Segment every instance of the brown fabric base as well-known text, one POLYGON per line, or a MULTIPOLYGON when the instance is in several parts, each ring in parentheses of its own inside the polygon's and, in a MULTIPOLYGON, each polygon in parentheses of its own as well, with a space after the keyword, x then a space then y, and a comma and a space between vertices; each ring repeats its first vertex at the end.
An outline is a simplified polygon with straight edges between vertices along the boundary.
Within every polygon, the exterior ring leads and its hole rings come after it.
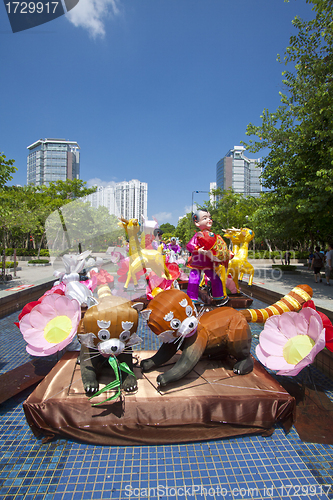
POLYGON ((47 361, 43 359, 38 359, 24 364, 0 375, 0 404, 6 401, 31 386, 40 382, 51 369, 55 365, 56 361, 47 361))
POLYGON ((296 417, 294 425, 301 440, 305 442, 333 445, 333 404, 322 390, 316 390, 307 386, 288 381, 281 380, 281 383, 296 400, 296 417))
POLYGON ((232 295, 233 294, 229 295, 229 301, 227 305, 230 307, 237 308, 235 309, 249 308, 253 302, 253 299, 243 294, 236 294, 232 295))
MULTIPOLYGON (((51 439, 56 436, 102 445, 145 445, 179 443, 223 438, 245 434, 269 432, 276 422, 282 422, 286 430, 290 429, 294 419, 295 401, 281 385, 273 379, 256 360, 253 372, 244 376, 234 375, 231 364, 226 370, 220 360, 203 359, 186 378, 170 386, 165 390, 159 392, 156 382, 157 375, 171 366, 165 366, 158 371, 142 374, 139 368, 135 368, 139 388, 137 393, 124 395, 121 401, 104 403, 99 406, 92 406, 92 402, 101 402, 113 394, 104 393, 90 401, 85 395, 82 384, 79 366, 76 362, 77 353, 67 352, 23 404, 27 421, 36 436, 44 436, 51 439)), ((140 360, 150 357, 154 353, 147 351, 141 351, 137 354, 140 360)))

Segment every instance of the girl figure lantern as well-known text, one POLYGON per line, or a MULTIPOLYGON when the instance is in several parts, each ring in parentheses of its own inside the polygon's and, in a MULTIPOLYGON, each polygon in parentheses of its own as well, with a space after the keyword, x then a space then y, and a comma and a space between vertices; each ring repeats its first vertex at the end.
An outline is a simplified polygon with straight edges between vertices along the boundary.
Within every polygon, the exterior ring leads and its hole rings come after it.
POLYGON ((225 305, 228 301, 225 284, 226 278, 226 269, 228 266, 229 256, 229 252, 225 243, 222 237, 211 232, 211 228, 213 223, 210 213, 205 210, 199 210, 192 215, 193 222, 199 230, 188 243, 186 247, 192 256, 187 265, 191 268, 187 293, 194 303, 198 302, 198 296, 201 271, 205 273, 211 282, 213 299, 216 306, 220 306, 225 305))

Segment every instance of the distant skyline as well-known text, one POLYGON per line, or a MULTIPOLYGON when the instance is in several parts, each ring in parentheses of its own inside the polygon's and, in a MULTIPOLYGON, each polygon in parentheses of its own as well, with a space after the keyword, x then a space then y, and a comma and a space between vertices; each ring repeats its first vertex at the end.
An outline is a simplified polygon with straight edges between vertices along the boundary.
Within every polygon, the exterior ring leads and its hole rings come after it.
MULTIPOLYGON (((278 53, 283 54, 291 35, 296 33, 291 20, 297 15, 308 20, 315 16, 306 0, 232 0, 126 0, 81 0, 67 15, 33 29, 13 34, 4 9, 0 21, 1 92, 0 149, 9 158, 13 158, 18 169, 11 184, 26 184, 28 146, 40 138, 62 138, 78 142, 80 149, 80 178, 90 184, 128 181, 134 179, 148 183, 148 218, 155 216, 160 224, 167 222, 177 224, 178 219, 191 209, 192 197, 198 204, 208 199, 208 194, 193 191, 209 191, 210 182, 216 181, 216 164, 230 148, 249 138, 245 134, 248 123, 260 124, 260 116, 264 108, 274 111, 280 103, 279 91, 283 91, 281 74, 284 68, 276 59, 278 53)), ((257 155, 246 154, 251 158, 264 156, 261 151, 257 155)))

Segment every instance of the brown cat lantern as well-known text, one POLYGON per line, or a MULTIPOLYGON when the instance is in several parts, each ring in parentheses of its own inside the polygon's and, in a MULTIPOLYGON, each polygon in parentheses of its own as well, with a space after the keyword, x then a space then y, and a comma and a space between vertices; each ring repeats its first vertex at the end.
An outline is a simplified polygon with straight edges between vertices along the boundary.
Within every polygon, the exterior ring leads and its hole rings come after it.
POLYGON ((297 310, 301 308, 302 304, 310 299, 312 295, 312 289, 306 285, 300 285, 275 304, 264 309, 238 311, 229 307, 218 308, 198 316, 190 298, 182 291, 175 289, 163 291, 150 302, 148 308, 141 313, 148 323, 149 328, 164 342, 155 355, 141 362, 141 367, 144 372, 154 369, 166 363, 181 349, 183 353, 172 368, 157 377, 158 384, 163 387, 184 377, 194 368, 203 355, 218 357, 229 355, 236 359, 233 369, 236 374, 245 375, 253 370, 253 359, 250 354, 251 342, 251 333, 248 322, 263 322, 270 316, 292 310, 297 310))
MULTIPOLYGON (((80 357, 80 363, 82 382, 87 395, 91 396, 99 390, 98 376, 103 372, 104 373, 110 369, 108 361, 109 356, 117 357, 118 362, 125 362, 133 372, 132 347, 142 341, 136 334, 138 323, 138 311, 143 308, 143 303, 133 303, 121 297, 113 296, 108 286, 104 285, 98 288, 98 300, 85 313, 78 327, 78 337, 81 344, 80 357)), ((126 391, 133 391, 137 389, 137 381, 134 375, 125 373, 122 377, 122 388, 126 391)))

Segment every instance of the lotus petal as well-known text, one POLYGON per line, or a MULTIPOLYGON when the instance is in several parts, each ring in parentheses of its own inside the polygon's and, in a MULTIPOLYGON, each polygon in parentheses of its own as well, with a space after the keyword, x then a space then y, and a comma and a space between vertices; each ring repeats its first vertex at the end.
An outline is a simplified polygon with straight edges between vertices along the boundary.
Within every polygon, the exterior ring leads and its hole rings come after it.
POLYGON ((27 343, 30 343, 30 339, 33 339, 36 335, 36 329, 31 327, 32 326, 26 327, 25 325, 23 329, 22 326, 22 320, 19 325, 21 332, 24 338, 27 343))
POLYGON ((286 339, 281 335, 276 335, 276 337, 275 341, 269 338, 261 333, 260 336, 260 345, 265 352, 267 352, 268 355, 272 355, 283 356, 283 347, 286 341, 286 339))
POLYGON ((258 358, 261 363, 265 366, 266 366, 266 361, 269 356, 269 354, 265 352, 262 348, 260 344, 258 344, 255 351, 258 358))
POLYGON ((53 309, 56 298, 61 296, 55 293, 51 293, 53 294, 44 295, 41 302, 42 303, 44 304, 43 308, 44 307, 47 305, 52 307, 53 309))
MULTIPOLYGON (((276 374, 281 375, 287 375, 294 376, 298 374, 302 369, 313 362, 316 356, 325 346, 325 330, 323 329, 318 340, 317 341, 310 353, 306 356, 298 363, 291 369, 282 369, 281 365, 281 370, 276 374)), ((293 365, 288 365, 291 366, 293 365)))
MULTIPOLYGON (((302 310, 301 312, 295 314, 298 314, 295 317, 297 332, 298 335, 307 335, 308 333, 309 324, 308 322, 307 315, 302 314, 302 310)), ((310 315, 311 317, 311 312, 310 315)))
POLYGON ((77 302, 69 298, 64 295, 59 295, 55 300, 54 307, 57 313, 57 314, 62 315, 69 313, 69 315, 74 314, 74 313, 77 309, 77 302))
POLYGON ((288 339, 280 329, 276 327, 276 326, 272 320, 276 317, 275 316, 270 318, 266 321, 264 330, 260 333, 260 342, 262 338, 268 340, 266 341, 271 341, 275 342, 275 340, 278 345, 284 345, 285 343, 288 339))
POLYGON ((288 312, 284 313, 280 316, 275 316, 268 319, 264 329, 261 333, 259 339, 259 344, 256 349, 256 354, 259 360, 268 368, 272 370, 277 370, 279 375, 296 375, 308 364, 312 363, 317 353, 325 347, 325 331, 321 317, 314 309, 308 307, 303 309, 300 313, 292 312, 288 312))
POLYGON ((297 317, 298 316, 296 312, 287 312, 282 314, 279 318, 279 328, 283 333, 286 337, 288 339, 289 339, 297 335, 297 328, 295 322, 295 321, 297 317))
POLYGON ((47 306, 42 308, 40 303, 39 305, 34 308, 31 312, 29 316, 29 319, 31 326, 39 330, 43 330, 48 321, 54 317, 55 312, 53 308, 47 306))
MULTIPOLYGON (((309 320, 308 336, 314 340, 316 343, 319 338, 323 329, 323 324, 321 319, 319 315, 317 314, 316 316, 312 315, 309 320)), ((308 310, 312 311, 311 309, 308 310)))
POLYGON ((33 356, 45 356, 44 351, 43 349, 39 348, 36 347, 29 344, 26 347, 26 349, 27 353, 33 356))
POLYGON ((268 369, 275 370, 289 370, 294 369, 295 365, 288 363, 283 357, 277 356, 269 356, 267 359, 266 365, 268 369))

